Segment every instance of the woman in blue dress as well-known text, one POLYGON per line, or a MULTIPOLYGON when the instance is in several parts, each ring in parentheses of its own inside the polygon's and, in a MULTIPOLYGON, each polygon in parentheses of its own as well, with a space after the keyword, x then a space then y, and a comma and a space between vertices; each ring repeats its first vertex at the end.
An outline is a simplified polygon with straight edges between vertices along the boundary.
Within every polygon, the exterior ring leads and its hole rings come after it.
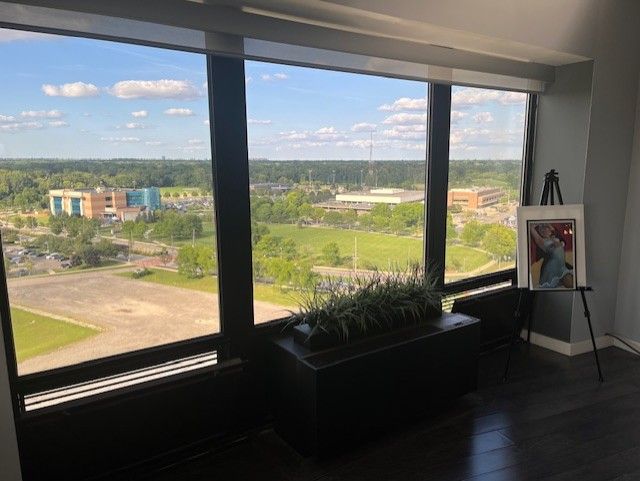
POLYGON ((566 263, 565 248, 565 242, 557 234, 554 227, 550 224, 539 224, 530 227, 530 234, 542 254, 543 260, 540 270, 539 288, 545 288, 549 289, 558 288, 573 288, 573 266, 566 263))

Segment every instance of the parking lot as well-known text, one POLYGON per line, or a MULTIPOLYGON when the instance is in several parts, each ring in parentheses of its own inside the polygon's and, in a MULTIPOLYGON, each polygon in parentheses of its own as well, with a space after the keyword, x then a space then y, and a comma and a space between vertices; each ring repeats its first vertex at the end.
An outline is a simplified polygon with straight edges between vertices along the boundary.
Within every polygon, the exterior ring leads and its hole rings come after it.
MULTIPOLYGON (((83 273, 68 273, 35 277, 31 276, 8 279, 9 294, 11 305, 93 326, 101 330, 99 334, 88 339, 22 362, 19 367, 20 373, 27 373, 76 363, 84 361, 215 333, 219 331, 218 297, 214 294, 131 279, 117 275, 123 268, 83 273)), ((255 301, 255 322, 287 316, 287 312, 282 307, 263 302, 255 301)))
POLYGON ((20 277, 28 275, 32 275, 50 273, 66 269, 70 267, 70 263, 67 257, 60 254, 54 253, 48 254, 44 252, 31 249, 27 249, 19 245, 7 246, 4 251, 4 257, 8 262, 9 268, 7 273, 9 277, 20 277))

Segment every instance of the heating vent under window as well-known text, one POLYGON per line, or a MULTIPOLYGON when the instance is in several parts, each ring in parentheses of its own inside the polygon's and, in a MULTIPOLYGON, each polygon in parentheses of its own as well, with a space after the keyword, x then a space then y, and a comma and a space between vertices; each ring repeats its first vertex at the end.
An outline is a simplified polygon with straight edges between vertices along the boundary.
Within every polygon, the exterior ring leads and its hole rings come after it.
POLYGON ((446 312, 451 312, 454 304, 456 300, 461 299, 475 295, 497 290, 512 286, 513 282, 510 280, 506 281, 460 292, 444 296, 442 302, 442 309, 446 312))
POLYGON ((24 401, 24 407, 26 412, 49 407, 76 400, 98 395, 176 375, 216 365, 217 361, 217 352, 214 351, 160 364, 146 368, 128 372, 121 374, 97 379, 25 396, 24 401))

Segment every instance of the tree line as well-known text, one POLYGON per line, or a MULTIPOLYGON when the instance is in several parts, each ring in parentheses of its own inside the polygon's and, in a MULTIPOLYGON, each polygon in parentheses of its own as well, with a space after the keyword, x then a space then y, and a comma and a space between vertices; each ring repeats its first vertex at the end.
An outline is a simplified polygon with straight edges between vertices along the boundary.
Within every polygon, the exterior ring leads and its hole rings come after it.
MULTIPOLYGON (((65 188, 74 189, 104 187, 127 188, 184 186, 198 189, 202 192, 210 192, 213 184, 212 164, 208 161, 119 159, 102 160, 32 159, 0 159, 0 205, 26 210, 48 208, 48 190, 65 188)), ((366 161, 283 161, 249 160, 251 183, 262 183, 340 185, 350 190, 376 186, 422 189, 425 181, 425 161, 376 161, 371 165, 366 161)), ((455 160, 450 163, 449 186, 500 186, 511 192, 519 191, 521 160, 455 160)))

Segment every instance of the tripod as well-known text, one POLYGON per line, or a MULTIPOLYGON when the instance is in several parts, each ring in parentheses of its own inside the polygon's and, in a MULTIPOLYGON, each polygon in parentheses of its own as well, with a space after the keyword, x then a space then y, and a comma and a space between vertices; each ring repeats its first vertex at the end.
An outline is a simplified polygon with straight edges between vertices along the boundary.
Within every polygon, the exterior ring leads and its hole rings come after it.
MULTIPOLYGON (((528 309, 528 317, 527 344, 530 345, 532 318, 533 301, 535 297, 535 292, 522 288, 519 293, 518 302, 514 315, 514 325, 510 340, 504 372, 503 378, 503 382, 507 382, 510 365, 512 349, 517 339, 522 328, 522 312, 525 305, 528 309)), ((559 184, 559 177, 557 172, 553 169, 545 174, 545 179, 540 202, 540 206, 549 205, 555 205, 556 195, 558 201, 558 205, 563 205, 563 200, 559 184)), ((584 311, 584 315, 587 320, 600 383, 604 381, 602 373, 592 327, 591 315, 587 302, 585 292, 593 289, 590 287, 578 287, 574 289, 580 292, 584 311)))

